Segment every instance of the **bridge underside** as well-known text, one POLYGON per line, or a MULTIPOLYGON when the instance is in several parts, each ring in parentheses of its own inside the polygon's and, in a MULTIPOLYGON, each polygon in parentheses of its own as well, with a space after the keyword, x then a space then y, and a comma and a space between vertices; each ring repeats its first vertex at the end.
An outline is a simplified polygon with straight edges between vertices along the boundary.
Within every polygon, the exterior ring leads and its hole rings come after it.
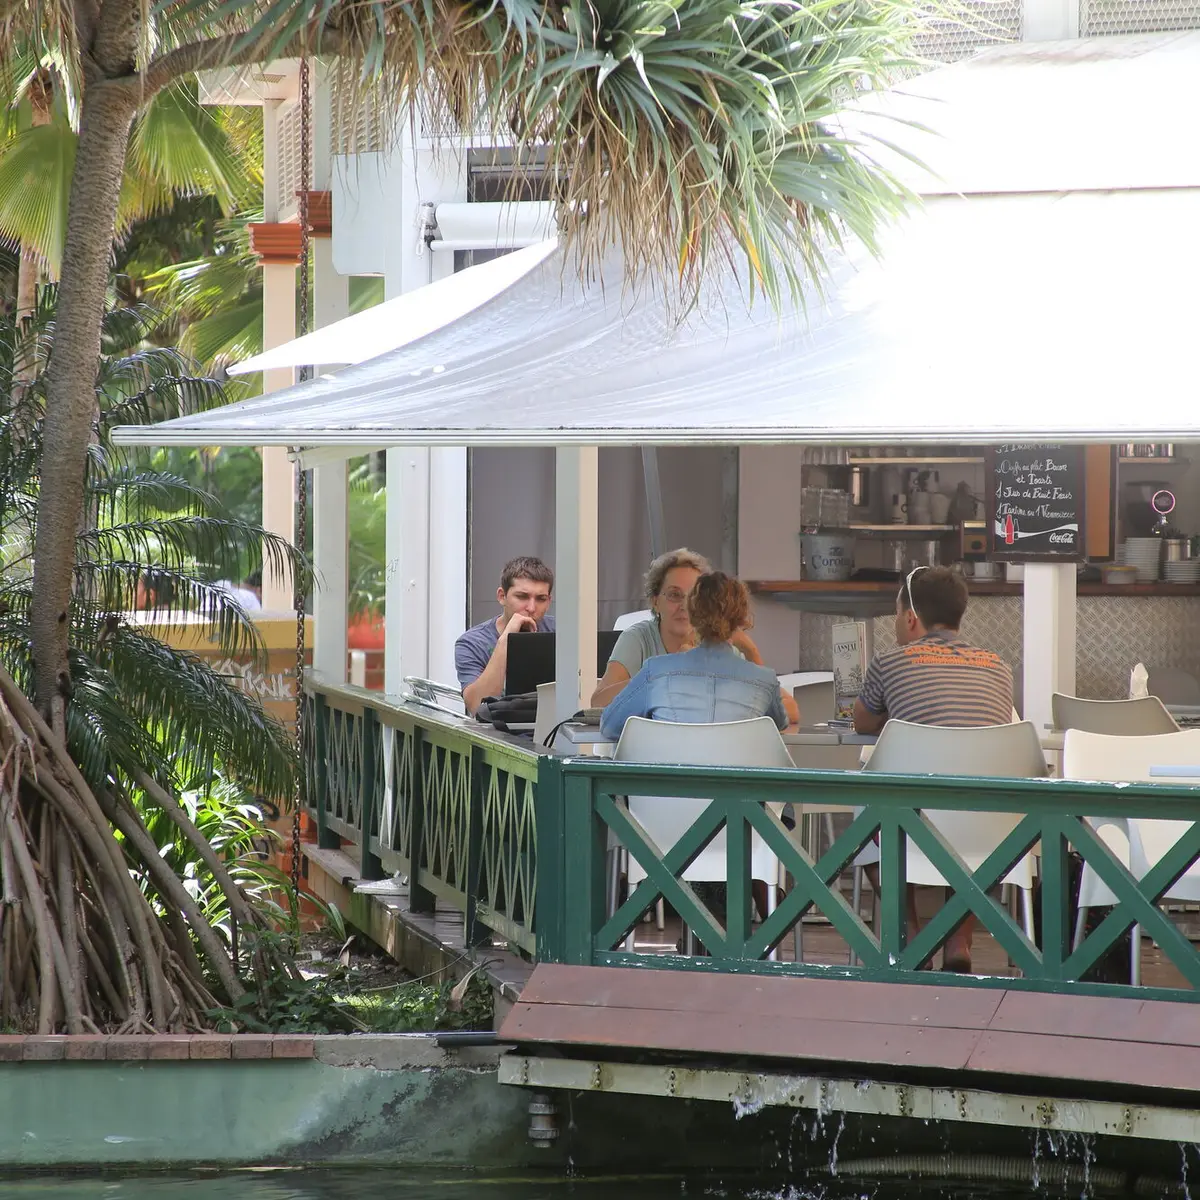
POLYGON ((1194 1003, 1052 994, 966 987, 712 974, 673 970, 538 965, 499 1033, 518 1048, 501 1062, 501 1082, 536 1088, 667 1096, 725 1102, 749 1113, 768 1106, 997 1125, 1190 1143, 1200 1141, 1200 1115, 1194 1103, 1200 1071, 1200 1009, 1194 1003))

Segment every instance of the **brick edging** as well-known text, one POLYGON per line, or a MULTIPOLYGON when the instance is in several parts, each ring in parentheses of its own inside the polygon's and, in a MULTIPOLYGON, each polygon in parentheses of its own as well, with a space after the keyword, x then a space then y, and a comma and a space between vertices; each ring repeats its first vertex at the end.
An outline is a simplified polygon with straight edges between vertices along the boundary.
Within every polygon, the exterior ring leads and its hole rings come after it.
POLYGON ((170 1034, 166 1035, 0 1035, 0 1063, 59 1061, 156 1061, 283 1060, 312 1059, 314 1055, 314 1036, 309 1034, 283 1034, 273 1035, 170 1034))

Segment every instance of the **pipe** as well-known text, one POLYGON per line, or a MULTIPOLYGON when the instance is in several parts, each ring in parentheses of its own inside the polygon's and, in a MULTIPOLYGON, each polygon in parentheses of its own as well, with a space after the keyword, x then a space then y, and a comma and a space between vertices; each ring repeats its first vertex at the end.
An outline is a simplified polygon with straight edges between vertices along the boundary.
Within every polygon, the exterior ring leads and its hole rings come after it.
POLYGON ((489 1047, 508 1043, 498 1043, 495 1030, 460 1030, 458 1031, 443 1031, 435 1034, 435 1041, 440 1048, 489 1047))
POLYGON ((1040 1185, 1083 1186, 1147 1196, 1163 1196, 1182 1193, 1183 1189, 1179 1182, 1157 1177, 1140 1177, 1133 1173, 1110 1168, 1044 1159, 950 1154, 926 1154, 922 1155, 903 1155, 840 1161, 836 1175, 875 1178, 902 1177, 944 1180, 987 1181, 1029 1184, 1036 1177, 1040 1185))

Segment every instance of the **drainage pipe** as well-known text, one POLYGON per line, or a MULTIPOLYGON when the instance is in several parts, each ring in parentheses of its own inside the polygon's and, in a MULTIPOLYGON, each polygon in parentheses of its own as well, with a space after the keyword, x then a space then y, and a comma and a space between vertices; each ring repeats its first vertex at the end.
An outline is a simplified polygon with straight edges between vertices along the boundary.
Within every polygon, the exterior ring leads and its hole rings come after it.
POLYGON ((496 1032, 491 1030, 462 1030, 458 1031, 443 1031, 435 1034, 435 1041, 440 1048, 487 1047, 510 1044, 498 1042, 496 1032))

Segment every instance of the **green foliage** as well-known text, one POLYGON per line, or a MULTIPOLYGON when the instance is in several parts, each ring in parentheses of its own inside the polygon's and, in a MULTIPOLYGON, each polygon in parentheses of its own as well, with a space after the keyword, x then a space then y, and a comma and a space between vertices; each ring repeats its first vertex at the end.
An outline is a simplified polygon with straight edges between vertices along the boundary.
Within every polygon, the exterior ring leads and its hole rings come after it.
MULTIPOLYGON (((7 90, 6 117, 0 124, 0 239, 10 246, 22 246, 35 252, 56 275, 66 237, 68 201, 78 140, 79 98, 69 73, 55 55, 25 52, 0 77, 0 97, 7 90)), ((209 196, 227 213, 261 187, 261 136, 256 140, 243 119, 200 105, 194 80, 177 82, 153 95, 135 119, 128 145, 118 213, 118 230, 125 233, 138 221, 168 211, 178 197, 209 196)))
MULTIPOLYGON (((553 181, 561 204, 563 237, 580 251, 580 271, 616 241, 634 272, 648 267, 693 295, 707 266, 740 249, 758 286, 774 299, 824 273, 824 254, 849 231, 872 245, 878 223, 897 212, 908 197, 872 158, 872 147, 847 140, 834 118, 847 102, 879 88, 915 64, 908 45, 926 22, 954 4, 925 0, 620 0, 548 5, 531 0, 470 1, 453 6, 372 0, 174 0, 142 7, 138 31, 149 95, 203 65, 262 63, 296 56, 299 39, 331 67, 340 120, 362 121, 364 107, 389 115, 414 96, 423 122, 449 138, 489 136, 553 181), (168 58, 181 45, 195 51, 168 58)), ((79 80, 89 47, 80 43, 85 27, 63 20, 60 4, 35 2, 0 18, 0 46, 12 54, 27 46, 61 55, 66 80, 79 80)), ((529 183, 516 173, 513 192, 529 183)))
POLYGON ((417 979, 383 989, 355 990, 352 973, 340 967, 328 975, 307 979, 272 979, 262 987, 247 992, 237 1004, 213 1010, 208 1014, 220 1032, 295 1033, 341 1033, 356 1032, 393 1033, 491 1029, 493 1019, 493 995, 490 983, 480 973, 470 976, 460 1001, 453 996, 454 984, 430 984, 417 979))
POLYGON ((386 582, 386 487, 374 470, 370 457, 352 460, 348 476, 349 584, 348 606, 351 616, 379 617, 383 614, 386 582))
POLYGON ((493 994, 490 982, 480 973, 470 978, 460 1005, 452 1000, 453 984, 429 984, 416 981, 400 984, 394 988, 348 995, 344 1001, 360 1024, 373 1033, 391 1033, 491 1029, 493 1020, 493 994))
MULTIPOLYGON (((178 352, 143 346, 157 315, 142 307, 113 309, 106 318, 96 389, 96 439, 87 462, 85 519, 79 531, 71 619, 72 704, 68 708, 69 748, 93 788, 126 791, 142 769, 171 791, 207 788, 218 770, 245 787, 274 797, 291 796, 295 755, 288 733, 231 679, 218 673, 209 661, 157 638, 134 609, 140 583, 151 577, 162 607, 153 618, 178 625, 198 622, 226 656, 259 655, 262 642, 251 619, 215 579, 241 580, 264 563, 292 565, 304 578, 307 564, 285 541, 226 511, 216 496, 185 479, 122 456, 108 441, 112 424, 150 421, 225 402, 225 391, 214 380, 194 377, 178 352)), ((29 621, 33 543, 36 527, 46 369, 52 349, 55 289, 43 289, 38 315, 18 328, 12 319, 0 320, 0 652, 21 686, 31 687, 29 621)))

